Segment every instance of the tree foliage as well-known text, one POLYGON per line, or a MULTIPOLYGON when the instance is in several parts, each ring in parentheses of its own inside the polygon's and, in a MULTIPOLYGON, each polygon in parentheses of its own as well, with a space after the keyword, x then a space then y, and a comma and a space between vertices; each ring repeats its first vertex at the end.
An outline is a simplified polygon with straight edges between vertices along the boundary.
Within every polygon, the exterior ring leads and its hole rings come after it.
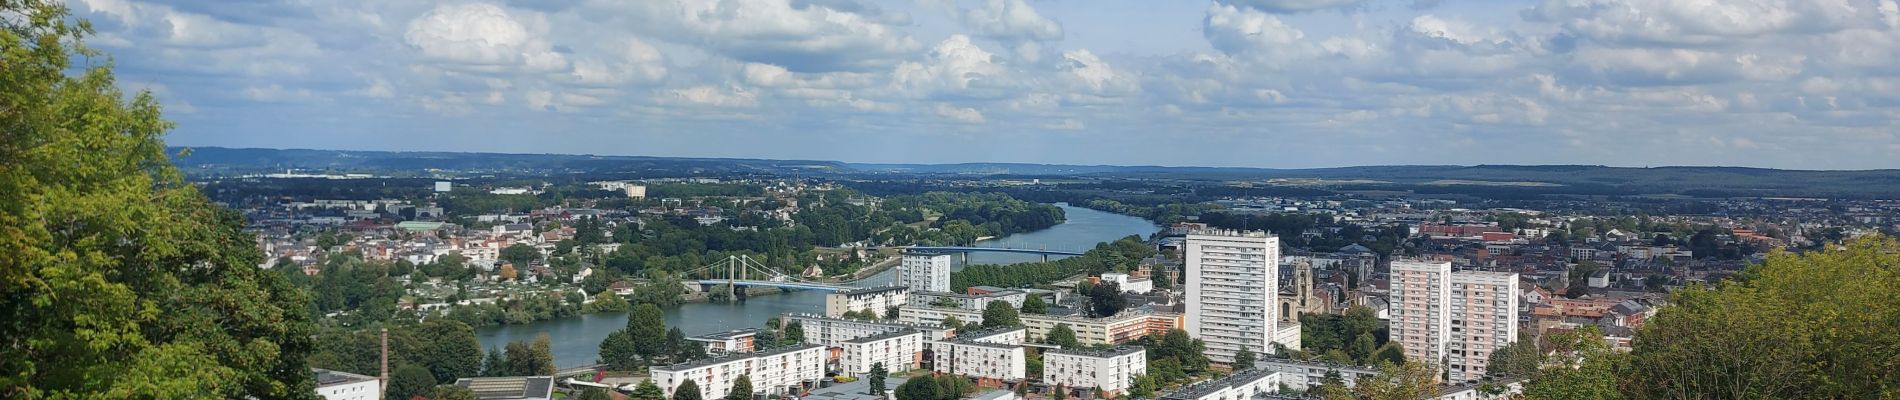
POLYGON ((1026 297, 1020 311, 1024 314, 1048 314, 1048 304, 1038 295, 1031 295, 1026 297))
POLYGON ((689 379, 684 381, 674 389, 674 394, 671 400, 703 400, 703 396, 698 385, 694 380, 689 379))
POLYGON ((1012 306, 1006 301, 996 300, 987 304, 983 312, 983 316, 982 327, 987 329, 992 328, 1012 327, 1023 326, 1016 308, 1012 306))
POLYGON ((428 396, 438 382, 428 369, 414 365, 406 365, 393 370, 384 398, 396 400, 407 400, 415 396, 428 396))
POLYGON ((148 91, 128 96, 119 90, 106 56, 82 44, 90 25, 72 19, 63 3, 40 0, 0 1, 0 126, 0 299, 0 396, 15 398, 74 397, 142 397, 314 398, 314 381, 304 361, 314 347, 307 299, 279 275, 257 268, 263 261, 250 235, 241 231, 241 217, 208 201, 194 186, 186 183, 168 157, 161 136, 173 126, 160 116, 160 102, 148 91))

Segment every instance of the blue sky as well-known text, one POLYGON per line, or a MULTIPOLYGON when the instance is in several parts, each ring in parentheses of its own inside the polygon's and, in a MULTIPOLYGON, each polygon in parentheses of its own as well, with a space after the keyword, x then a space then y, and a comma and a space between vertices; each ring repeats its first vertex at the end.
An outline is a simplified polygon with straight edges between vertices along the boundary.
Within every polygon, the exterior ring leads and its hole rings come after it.
POLYGON ((1483 1, 1435 0, 508 0, 439 2, 346 0, 71 0, 75 14, 93 21, 98 32, 88 43, 111 54, 124 87, 154 91, 178 125, 169 142, 195 146, 705 156, 927 163, 984 162, 1295 167, 1408 164, 1728 165, 1812 169, 1900 168, 1900 26, 1896 0, 1605 0, 1483 1))

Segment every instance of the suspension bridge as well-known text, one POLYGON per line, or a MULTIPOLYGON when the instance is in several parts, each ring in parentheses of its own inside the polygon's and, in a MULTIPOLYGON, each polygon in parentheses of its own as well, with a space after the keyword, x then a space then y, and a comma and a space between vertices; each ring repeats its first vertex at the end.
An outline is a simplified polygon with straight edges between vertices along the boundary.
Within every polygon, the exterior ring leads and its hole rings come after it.
POLYGON ((725 260, 713 263, 688 272, 688 274, 703 273, 711 277, 692 281, 700 286, 702 290, 709 290, 719 285, 727 285, 728 294, 737 298, 741 287, 772 287, 786 289, 829 291, 837 291, 855 289, 856 287, 835 283, 812 281, 780 272, 768 267, 749 256, 730 256, 725 260))

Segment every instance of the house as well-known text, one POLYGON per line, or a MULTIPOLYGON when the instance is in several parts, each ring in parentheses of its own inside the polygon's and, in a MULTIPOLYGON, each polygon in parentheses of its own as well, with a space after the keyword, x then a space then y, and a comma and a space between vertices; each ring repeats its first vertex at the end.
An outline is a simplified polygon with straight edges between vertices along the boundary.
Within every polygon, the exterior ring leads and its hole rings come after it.
POLYGON ((462 378, 457 380, 454 384, 460 387, 470 389, 479 400, 545 400, 553 398, 554 383, 552 376, 517 376, 513 377, 494 377, 462 378))
POLYGON ((381 381, 376 377, 317 368, 312 368, 316 381, 316 393, 327 400, 380 400, 382 396, 381 381))

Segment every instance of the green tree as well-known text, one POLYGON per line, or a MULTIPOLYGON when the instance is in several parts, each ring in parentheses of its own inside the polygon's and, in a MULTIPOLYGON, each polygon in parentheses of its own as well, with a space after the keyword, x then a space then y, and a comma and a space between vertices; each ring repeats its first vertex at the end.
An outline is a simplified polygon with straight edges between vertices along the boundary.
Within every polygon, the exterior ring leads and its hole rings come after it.
POLYGON ((1021 313, 1026 314, 1048 314, 1048 304, 1038 295, 1027 296, 1021 308, 1021 313))
POLYGON ((1022 325, 1017 309, 1011 306, 1008 302, 997 300, 987 304, 983 312, 983 320, 981 324, 983 328, 1017 327, 1022 325))
POLYGON ((874 363, 868 374, 867 382, 870 390, 867 394, 875 396, 884 396, 886 389, 886 383, 889 373, 882 362, 874 363))
POLYGON ((663 389, 659 387, 650 379, 641 382, 629 396, 629 400, 666 400, 663 389))
POLYGON ((633 311, 629 315, 625 330, 636 354, 640 356, 644 364, 652 364, 655 358, 666 353, 666 335, 667 327, 661 310, 655 304, 645 303, 634 307, 633 311))
POLYGON ((390 378, 385 398, 395 400, 406 400, 416 396, 428 396, 438 382, 427 368, 414 365, 405 365, 396 369, 390 378))
POLYGON ((1434 397, 1437 393, 1438 372, 1423 363, 1410 363, 1402 365, 1381 364, 1379 375, 1357 379, 1351 390, 1355 398, 1363 400, 1413 400, 1434 397))
POLYGON ((1487 373, 1511 377, 1529 378, 1537 373, 1543 362, 1543 353, 1538 349, 1535 341, 1527 340, 1519 340, 1495 351, 1489 355, 1486 368, 1487 373))
POLYGON ((898 400, 937 400, 941 397, 939 385, 928 377, 915 377, 908 380, 897 388, 895 392, 895 398, 898 400))
POLYGON ((643 366, 640 355, 627 330, 623 329, 611 332, 604 338, 599 346, 599 359, 601 363, 607 364, 608 368, 619 371, 637 371, 643 366))
POLYGON ((550 340, 546 334, 541 334, 531 341, 519 341, 508 343, 504 348, 505 361, 503 370, 510 376, 529 376, 552 375, 555 371, 552 358, 550 340))
POLYGON ((1524 392, 1528 399, 1573 400, 1598 399, 1611 400, 1628 398, 1619 388, 1628 373, 1628 356, 1610 350, 1602 338, 1601 332, 1593 326, 1586 326, 1582 329, 1566 333, 1554 334, 1548 339, 1557 355, 1551 358, 1551 365, 1543 368, 1525 384, 1524 392))
POLYGON ((431 319, 417 327, 417 337, 425 339, 420 342, 421 346, 415 358, 426 366, 434 378, 433 382, 452 382, 458 378, 475 376, 480 373, 483 355, 481 347, 471 327, 461 322, 447 319, 431 319))
POLYGON ((954 316, 948 316, 940 321, 940 325, 948 329, 955 331, 963 330, 965 326, 962 321, 954 316))
POLYGON ((588 305, 593 311, 602 312, 618 312, 627 311, 632 305, 611 290, 604 290, 595 295, 595 300, 588 305))
POLYGON ((532 262, 539 259, 541 255, 540 251, 533 247, 525 244, 518 243, 502 249, 499 256, 504 261, 515 265, 519 268, 524 269, 532 262))
POLYGON ((506 358, 499 348, 491 347, 481 362, 481 369, 480 376, 488 377, 507 376, 507 369, 506 358))
POLYGON ((735 380, 724 399, 727 400, 751 400, 753 393, 753 388, 750 380, 749 375, 742 375, 735 380))
POLYGON ((1348 355, 1361 365, 1376 365, 1374 359, 1376 355, 1377 349, 1374 338, 1371 333, 1362 333, 1354 340, 1348 349, 1348 355))
POLYGON ((582 392, 575 398, 578 400, 611 400, 612 398, 607 392, 606 390, 599 388, 588 388, 582 392))
POLYGON ((1873 398, 1900 394, 1900 360, 1900 336, 1893 333, 1900 320, 1900 270, 1900 243, 1888 237, 1849 241, 1843 249, 1798 254, 1778 252, 1732 279, 1712 286, 1694 286, 1674 292, 1667 306, 1639 330, 1629 356, 1630 379, 1623 386, 1631 397, 1678 397, 1685 392, 1708 398, 1873 398))
POLYGON ((782 345, 795 345, 803 342, 805 337, 802 324, 795 322, 787 324, 781 337, 782 345))
POLYGON ((674 389, 674 397, 670 400, 703 400, 703 396, 699 387, 695 381, 689 379, 684 381, 674 389))
POLYGON ((448 384, 436 386, 428 397, 431 400, 476 400, 480 399, 470 389, 448 384))
POLYGON ((1066 399, 1069 391, 1067 387, 1062 384, 1058 383, 1051 391, 1050 398, 1054 400, 1062 400, 1066 399))
POLYGON ((1232 366, 1232 370, 1239 371, 1253 369, 1257 360, 1257 355, 1252 351, 1242 348, 1236 354, 1232 366))
POLYGON ((17 0, 0 2, 0 124, 0 299, 0 398, 123 397, 314 398, 314 380, 306 362, 315 345, 308 298, 281 275, 256 267, 264 261, 240 215, 211 203, 173 166, 161 137, 173 125, 161 118, 160 103, 149 91, 127 96, 115 80, 108 56, 83 44, 91 32, 89 23, 72 19, 63 1, 17 0))
POLYGON ((1137 399, 1143 399, 1154 398, 1159 387, 1153 376, 1146 374, 1136 375, 1130 388, 1129 393, 1130 397, 1137 399))
POLYGON ((1044 340, 1047 343, 1067 348, 1079 348, 1081 345, 1074 331, 1066 324, 1058 324, 1046 333, 1044 340))

